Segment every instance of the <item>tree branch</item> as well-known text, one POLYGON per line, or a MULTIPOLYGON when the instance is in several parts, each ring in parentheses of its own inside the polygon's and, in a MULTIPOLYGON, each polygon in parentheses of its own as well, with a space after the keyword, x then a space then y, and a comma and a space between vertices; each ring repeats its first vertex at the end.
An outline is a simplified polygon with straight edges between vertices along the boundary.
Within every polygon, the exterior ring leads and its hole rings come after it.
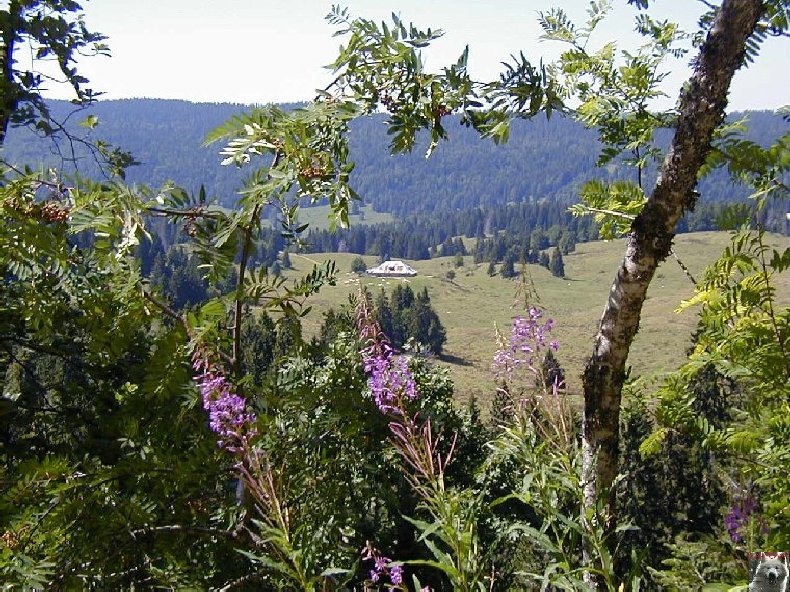
POLYGON ((191 526, 183 525, 164 525, 162 526, 154 526, 141 528, 130 531, 130 534, 135 538, 140 535, 159 533, 179 533, 194 534, 210 536, 219 536, 232 540, 238 538, 238 533, 231 531, 208 527, 191 526))
POLYGON ((204 218, 210 218, 219 219, 223 217, 223 213, 206 211, 205 209, 200 207, 187 210, 180 210, 173 208, 149 207, 146 211, 165 216, 184 217, 193 219, 204 218))
POLYGON ((22 9, 18 0, 11 0, 8 7, 8 16, 0 33, 0 41, 2 45, 0 49, 0 86, 0 134, 0 148, 4 144, 11 117, 18 107, 19 98, 14 79, 13 65, 14 61, 13 55, 15 44, 17 40, 17 30, 21 19, 22 9))
POLYGON ((774 304, 774 293, 771 289, 769 272, 765 257, 764 231, 761 226, 758 230, 757 236, 759 243, 759 249, 758 254, 763 278, 766 287, 768 311, 774 335, 783 359, 786 361, 785 368, 785 373, 788 380, 790 380, 790 359, 785 348, 783 338, 777 322, 774 304))
POLYGON ((689 269, 679 257, 673 248, 670 252, 673 256, 680 267, 686 276, 696 288, 697 282, 689 269))
POLYGON ((596 214, 601 214, 608 215, 619 218, 630 220, 632 221, 636 219, 635 215, 628 214, 614 210, 605 209, 592 207, 591 206, 583 205, 584 209, 591 213, 596 214))
MULTIPOLYGON (((253 228, 260 214, 261 204, 257 204, 253 209, 248 223, 244 228, 243 243, 239 266, 239 272, 237 282, 234 317, 234 323, 232 330, 233 347, 230 362, 233 372, 237 377, 241 372, 241 337, 244 296, 244 281, 252 244, 253 228)), ((275 153, 270 169, 276 167, 281 158, 281 153, 278 149, 275 153)))
MULTIPOLYGON (((180 314, 164 303, 155 298, 141 286, 141 291, 143 298, 151 303, 167 316, 176 321, 182 326, 190 337, 193 337, 193 333, 187 322, 183 315, 180 314)), ((217 349, 218 356, 227 364, 233 365, 233 358, 221 350, 217 349)))

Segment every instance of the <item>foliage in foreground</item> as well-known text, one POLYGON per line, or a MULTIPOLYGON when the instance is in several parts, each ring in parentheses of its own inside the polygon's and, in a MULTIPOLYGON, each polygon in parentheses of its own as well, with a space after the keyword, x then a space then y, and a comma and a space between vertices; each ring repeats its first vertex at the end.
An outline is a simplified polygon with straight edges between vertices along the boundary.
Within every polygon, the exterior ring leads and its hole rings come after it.
MULTIPOLYGON (((2 168, 0 252, 0 368, 3 372, 0 574, 5 588, 91 589, 137 587, 311 590, 374 587, 455 590, 518 589, 586 589, 695 588, 743 581, 743 552, 754 545, 787 546, 788 358, 790 312, 777 305, 771 278, 790 267, 790 252, 769 253, 761 230, 740 233, 698 287, 701 325, 689 363, 664 385, 656 411, 638 400, 622 426, 624 459, 612 488, 591 505, 587 495, 578 417, 565 397, 550 335, 553 322, 532 306, 515 320, 494 361, 499 389, 493 423, 484 427, 476 409, 457 410, 448 378, 418 355, 397 354, 364 292, 355 301, 353 322, 317 344, 301 344, 297 322, 310 295, 335 278, 330 264, 291 284, 252 265, 265 207, 279 205, 284 235, 297 241, 303 229, 296 220, 300 198, 329 201, 339 225, 347 225, 350 199, 347 133, 350 120, 384 105, 390 111, 394 150, 410 149, 420 128, 429 129, 432 151, 446 134, 441 117, 457 109, 469 124, 497 141, 506 141, 510 117, 561 108, 564 94, 580 88, 571 63, 612 76, 594 77, 580 114, 607 134, 619 125, 599 101, 610 81, 636 74, 614 69, 611 55, 589 56, 580 45, 564 57, 566 87, 522 59, 499 82, 484 87, 468 79, 465 56, 441 75, 426 73, 415 50, 438 37, 395 20, 393 30, 335 9, 330 17, 350 38, 334 66, 352 75, 337 81, 343 96, 328 94, 290 113, 270 106, 233 119, 212 137, 225 140, 225 164, 257 165, 232 212, 169 185, 156 192, 124 185, 121 174, 101 183, 2 168), (134 251, 155 217, 167 217, 182 226, 211 286, 232 285, 196 308, 179 309, 143 278, 134 251), (665 513, 656 497, 663 486, 683 515, 665 513), (611 525, 607 499, 619 496, 627 512, 611 525), (278 319, 279 348, 271 345, 270 314, 278 319), (670 489, 680 472, 701 480, 670 489), (719 570, 697 558, 717 557, 719 570)), ((785 137, 766 150, 725 137, 709 165, 727 163, 733 173, 754 186, 758 200, 786 192, 781 177, 790 165, 785 137)), ((638 183, 585 189, 589 213, 606 216, 613 234, 639 209, 643 195, 638 183)), ((607 137, 615 152, 630 151, 637 170, 656 155, 646 132, 666 123, 637 110, 623 120, 622 135, 607 137)), ((642 19, 641 26, 659 52, 636 55, 649 90, 659 78, 656 68, 676 37, 672 26, 642 19)), ((560 11, 542 15, 546 35, 578 45, 604 10, 595 3, 588 31, 578 36, 560 11)))

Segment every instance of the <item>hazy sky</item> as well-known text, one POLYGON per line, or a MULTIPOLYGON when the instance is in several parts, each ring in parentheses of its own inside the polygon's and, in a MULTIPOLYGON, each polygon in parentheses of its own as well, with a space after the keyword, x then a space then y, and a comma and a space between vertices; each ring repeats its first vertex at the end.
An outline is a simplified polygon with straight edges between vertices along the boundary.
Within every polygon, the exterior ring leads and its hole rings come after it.
MULTIPOLYGON (((325 85, 331 78, 324 66, 333 60, 342 39, 333 37, 334 28, 323 20, 333 2, 318 0, 83 0, 88 27, 108 36, 113 58, 94 58, 81 64, 81 70, 90 78, 93 88, 106 92, 105 98, 151 97, 223 102, 258 103, 304 100, 313 96, 314 89, 325 85)), ((559 5, 577 20, 584 16, 588 0, 402 0, 394 3, 377 0, 348 0, 343 4, 355 15, 382 20, 393 11, 422 28, 442 28, 447 35, 424 54, 428 67, 437 69, 454 61, 468 42, 470 49, 470 71, 477 78, 493 79, 500 70, 500 62, 521 50, 535 63, 555 58, 561 45, 539 41, 538 12, 559 5)), ((758 62, 736 76, 731 96, 730 109, 771 109, 790 103, 790 39, 769 39, 758 62)), ((636 37, 631 33, 634 11, 624 0, 615 0, 611 18, 592 41, 593 47, 614 39, 633 48, 636 37)), ((676 20, 691 31, 704 5, 696 0, 656 0, 651 14, 676 20)), ((674 104, 681 83, 688 74, 687 59, 672 65, 672 75, 666 80, 667 104, 674 104)), ((62 95, 53 89, 52 96, 62 95)))

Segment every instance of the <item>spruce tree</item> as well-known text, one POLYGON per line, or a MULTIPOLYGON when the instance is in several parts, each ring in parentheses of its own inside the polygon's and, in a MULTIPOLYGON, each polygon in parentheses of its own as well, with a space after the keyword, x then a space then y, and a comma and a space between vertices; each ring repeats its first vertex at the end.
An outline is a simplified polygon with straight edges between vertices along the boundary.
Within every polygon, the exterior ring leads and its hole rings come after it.
POLYGON ((511 278, 517 275, 514 264, 514 258, 508 254, 505 258, 500 269, 500 275, 505 278, 511 278))
POLYGON ((411 307, 415 299, 415 295, 411 287, 407 285, 399 284, 392 293, 392 304, 395 312, 399 312, 411 307))
POLYGON ((551 257, 549 263, 549 269, 552 274, 556 277, 562 278, 565 277, 564 263, 562 257, 561 251, 557 248, 552 249, 551 257))
POLYGON ((255 385, 261 385, 273 361, 277 333, 275 324, 271 317, 264 312, 256 318, 248 310, 242 325, 242 335, 244 346, 242 350, 242 370, 251 376, 255 385))
POLYGON ((455 254, 454 261, 454 266, 457 267, 463 267, 464 265, 464 259, 463 255, 459 252, 455 254))
POLYGON ((399 347, 402 343, 396 343, 396 339, 400 335, 396 335, 393 312, 386 294, 383 288, 382 288, 376 299, 374 306, 374 317, 381 330, 390 340, 393 344, 399 347))
POLYGON ((441 354, 443 346, 446 341, 446 332, 436 312, 431 306, 430 297, 426 288, 418 294, 411 307, 404 314, 407 336, 422 344, 427 345, 434 354, 441 354))
POLYGON ((576 238, 572 232, 565 231, 562 235, 559 241, 559 247, 562 254, 566 255, 574 251, 576 246, 576 238))
POLYGON ((358 274, 365 273, 367 267, 363 258, 358 256, 353 259, 351 266, 351 271, 358 274))

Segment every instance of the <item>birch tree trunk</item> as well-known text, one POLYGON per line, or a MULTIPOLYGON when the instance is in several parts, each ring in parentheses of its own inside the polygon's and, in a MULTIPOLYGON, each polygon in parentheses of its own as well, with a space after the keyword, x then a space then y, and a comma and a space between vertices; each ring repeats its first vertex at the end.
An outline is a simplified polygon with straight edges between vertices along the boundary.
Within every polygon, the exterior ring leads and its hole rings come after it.
POLYGON ((657 266, 669 255, 676 225, 684 212, 694 207, 697 175, 709 152, 714 131, 723 122, 729 87, 733 76, 744 60, 746 41, 753 32, 764 8, 761 0, 725 0, 697 57, 693 73, 681 95, 678 119, 670 149, 661 167, 656 185, 643 210, 632 224, 625 253, 611 288, 594 342, 594 350, 587 363, 583 378, 585 399, 583 433, 585 500, 589 509, 600 499, 605 502, 610 528, 616 524, 616 510, 611 486, 618 472, 619 448, 618 428, 622 389, 625 377, 625 366, 631 344, 638 330, 643 302, 657 266))

